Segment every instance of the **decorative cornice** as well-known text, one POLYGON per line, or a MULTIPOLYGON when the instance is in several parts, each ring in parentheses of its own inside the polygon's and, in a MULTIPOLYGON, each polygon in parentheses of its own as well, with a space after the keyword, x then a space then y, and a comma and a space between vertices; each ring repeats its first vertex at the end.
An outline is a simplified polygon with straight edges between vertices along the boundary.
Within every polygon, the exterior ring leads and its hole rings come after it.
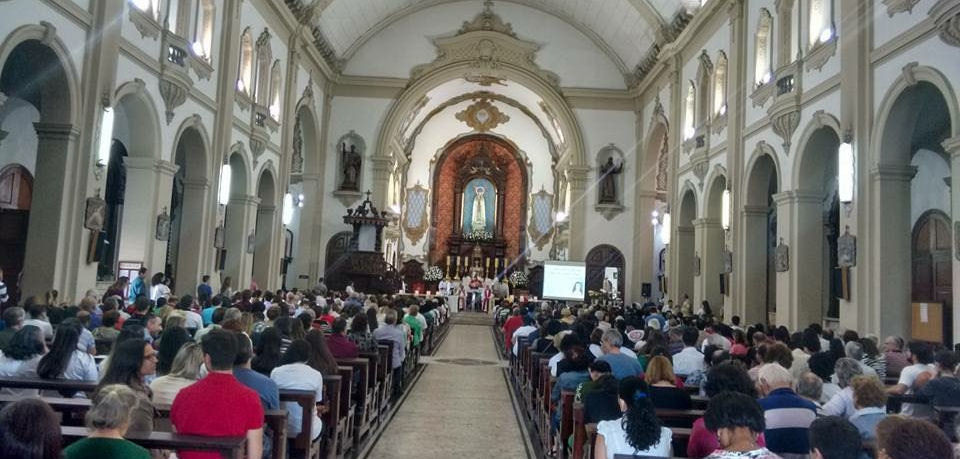
POLYGON ((882 0, 882 2, 887 8, 887 13, 889 17, 892 17, 896 14, 904 12, 912 13, 912 9, 920 0, 882 0))
POLYGON ((457 33, 459 35, 475 31, 492 31, 502 33, 510 36, 516 38, 516 35, 513 30, 511 24, 505 22, 497 15, 493 11, 493 1, 487 0, 484 3, 484 9, 471 21, 465 21, 457 33))
POLYGON ((960 47, 960 2, 953 0, 941 0, 931 8, 929 14, 934 20, 940 38, 946 43, 953 46, 960 47))

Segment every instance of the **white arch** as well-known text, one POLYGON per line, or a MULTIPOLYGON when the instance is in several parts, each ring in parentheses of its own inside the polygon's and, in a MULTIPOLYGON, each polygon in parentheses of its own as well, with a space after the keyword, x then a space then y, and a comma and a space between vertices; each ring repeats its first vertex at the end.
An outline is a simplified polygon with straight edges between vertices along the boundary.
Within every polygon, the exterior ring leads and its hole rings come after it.
MULTIPOLYGON (((67 119, 63 120, 47 119, 47 121, 56 121, 63 122, 73 125, 77 122, 81 103, 81 98, 79 92, 79 78, 71 56, 70 50, 56 34, 56 28, 51 24, 42 20, 39 24, 30 24, 19 27, 10 33, 0 45, 0 70, 5 66, 9 57, 13 50, 26 41, 35 40, 39 41, 54 52, 64 73, 68 88, 68 96, 67 119)), ((42 108, 41 117, 52 116, 56 117, 57 113, 43 113, 42 108)))

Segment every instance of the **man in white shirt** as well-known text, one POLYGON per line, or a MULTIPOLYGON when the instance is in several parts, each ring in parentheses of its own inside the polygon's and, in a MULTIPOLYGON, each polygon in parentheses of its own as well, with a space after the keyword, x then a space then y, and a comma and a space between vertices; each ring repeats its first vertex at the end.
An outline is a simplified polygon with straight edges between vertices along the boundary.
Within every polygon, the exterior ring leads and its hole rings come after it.
MULTIPOLYGON (((924 373, 930 373, 931 377, 936 375, 936 368, 932 363, 933 359, 932 350, 927 343, 919 341, 911 341, 907 348, 907 357, 911 365, 902 369, 897 385, 887 388, 889 394, 913 394, 915 389, 914 385, 919 377, 924 373)), ((931 405, 904 403, 901 410, 901 414, 929 420, 933 414, 931 405)))
POLYGON ((512 336, 512 352, 516 357, 518 354, 518 339, 521 337, 525 337, 537 330, 533 320, 528 314, 523 316, 524 325, 515 330, 512 336))
MULTIPOLYGON (((321 402, 323 398, 323 374, 306 364, 310 351, 309 345, 305 346, 303 341, 295 341, 288 350, 282 361, 293 361, 275 368, 271 371, 270 379, 274 381, 279 389, 306 390, 315 392, 316 402, 321 402)), ((284 402, 288 413, 287 423, 288 431, 288 438, 296 437, 300 432, 304 415, 313 415, 311 438, 316 438, 320 435, 322 428, 322 421, 317 415, 316 409, 310 413, 304 413, 302 408, 297 402, 284 402)))
POLYGON ((179 302, 178 307, 184 314, 186 318, 184 327, 187 329, 199 330, 203 328, 203 320, 201 315, 193 311, 194 302, 193 297, 189 295, 185 295, 179 302))
POLYGON ((683 332, 682 340, 684 344, 684 348, 678 353, 673 356, 673 365, 674 373, 679 376, 687 376, 698 370, 702 371, 705 368, 704 355, 695 347, 699 334, 695 327, 686 327, 683 332))
POLYGON ((44 339, 49 340, 53 340, 53 328, 46 316, 46 305, 42 304, 32 304, 27 307, 27 312, 30 318, 23 322, 23 325, 32 325, 38 327, 43 333, 44 339))

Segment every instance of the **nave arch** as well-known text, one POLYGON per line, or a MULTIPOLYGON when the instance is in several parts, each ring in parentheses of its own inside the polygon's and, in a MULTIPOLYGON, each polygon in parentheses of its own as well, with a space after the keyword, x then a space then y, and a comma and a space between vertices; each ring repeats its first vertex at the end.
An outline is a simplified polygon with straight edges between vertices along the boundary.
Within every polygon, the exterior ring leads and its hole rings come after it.
POLYGON ((734 312, 741 316, 746 323, 765 322, 773 322, 777 309, 777 273, 774 268, 774 251, 778 241, 778 216, 774 196, 780 191, 781 175, 776 151, 764 142, 758 143, 746 168, 745 194, 744 205, 740 212, 740 230, 743 234, 741 241, 751 241, 742 247, 738 265, 734 275, 740 293, 741 303, 734 306, 734 312))

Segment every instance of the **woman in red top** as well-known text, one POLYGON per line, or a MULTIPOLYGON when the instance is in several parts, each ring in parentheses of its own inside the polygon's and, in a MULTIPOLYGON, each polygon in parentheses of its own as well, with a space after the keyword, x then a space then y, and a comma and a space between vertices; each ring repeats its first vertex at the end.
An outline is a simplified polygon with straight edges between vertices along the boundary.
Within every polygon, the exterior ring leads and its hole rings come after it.
MULTIPOLYGON (((703 386, 706 395, 711 398, 724 391, 736 392, 756 398, 757 394, 754 384, 747 372, 737 363, 727 362, 711 367, 707 374, 707 379, 703 386)), ((716 433, 706 428, 704 418, 700 417, 693 424, 687 447, 687 456, 691 458, 704 458, 718 449, 722 449, 716 433)), ((757 441, 760 447, 765 447, 764 437, 761 433, 757 441)))

